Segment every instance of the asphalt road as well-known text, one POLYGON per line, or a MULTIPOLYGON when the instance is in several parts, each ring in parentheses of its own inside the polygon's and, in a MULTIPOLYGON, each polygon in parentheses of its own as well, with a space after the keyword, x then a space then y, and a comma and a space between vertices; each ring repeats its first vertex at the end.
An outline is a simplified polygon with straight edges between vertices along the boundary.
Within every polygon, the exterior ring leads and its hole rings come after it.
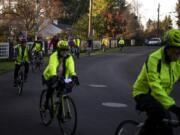
MULTIPOLYGON (((149 53, 158 48, 154 47, 127 47, 129 48, 124 48, 123 52, 99 56, 84 57, 76 61, 76 66, 81 85, 75 88, 71 94, 71 95, 75 102, 77 108, 78 114, 78 125, 76 135, 113 135, 115 131, 117 124, 123 120, 127 119, 142 120, 145 118, 144 114, 139 115, 134 109, 135 103, 131 96, 132 85, 136 78, 140 70, 143 63, 147 57, 149 53)), ((20 97, 18 96, 16 88, 13 88, 13 72, 0 76, 0 135, 61 135, 57 122, 58 121, 54 121, 49 127, 45 127, 41 124, 39 112, 38 107, 40 94, 43 88, 41 84, 41 72, 34 74, 30 72, 28 80, 24 87, 23 95, 20 97)), ((180 104, 180 98, 178 89, 180 88, 180 84, 177 84, 174 89, 172 96, 176 98, 177 104, 180 104)))

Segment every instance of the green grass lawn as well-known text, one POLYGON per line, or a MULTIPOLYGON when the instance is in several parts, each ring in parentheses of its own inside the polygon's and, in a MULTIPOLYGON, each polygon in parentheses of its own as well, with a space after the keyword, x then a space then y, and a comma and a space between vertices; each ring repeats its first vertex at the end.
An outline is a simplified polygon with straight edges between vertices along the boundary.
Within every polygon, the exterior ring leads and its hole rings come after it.
POLYGON ((12 68, 13 70, 15 66, 13 65, 15 65, 14 61, 10 61, 0 60, 0 75, 4 73, 8 73, 7 72, 12 70, 12 68))

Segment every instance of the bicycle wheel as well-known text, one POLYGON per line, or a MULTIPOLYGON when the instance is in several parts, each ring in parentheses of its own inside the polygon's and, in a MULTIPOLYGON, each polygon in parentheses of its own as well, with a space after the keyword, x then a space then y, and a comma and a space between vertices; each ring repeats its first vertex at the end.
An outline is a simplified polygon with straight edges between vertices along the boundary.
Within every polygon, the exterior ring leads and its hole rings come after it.
POLYGON ((118 126, 116 130, 115 135, 138 135, 139 132, 143 124, 139 124, 138 122, 131 120, 126 120, 122 122, 118 125, 118 126))
POLYGON ((37 59, 38 58, 36 58, 33 65, 33 71, 36 72, 37 72, 37 71, 39 68, 39 63, 37 59))
POLYGON ((24 75, 23 71, 20 71, 18 75, 18 95, 21 96, 22 94, 23 87, 24 81, 24 75))
POLYGON ((39 70, 40 70, 40 65, 41 67, 40 62, 40 60, 37 60, 36 63, 35 67, 36 71, 39 70))
POLYGON ((32 60, 30 66, 31 66, 31 70, 34 74, 35 70, 34 68, 36 67, 34 67, 35 63, 35 58, 36 57, 32 56, 32 60))
POLYGON ((68 135, 74 135, 75 131, 76 131, 77 123, 77 113, 76 108, 74 102, 71 97, 67 96, 63 96, 62 98, 63 98, 61 106, 59 108, 59 112, 57 116, 58 122, 61 130, 63 134, 68 135))
POLYGON ((34 63, 35 62, 31 63, 31 64, 30 67, 31 65, 31 70, 34 74, 34 63))
POLYGON ((52 101, 50 97, 49 104, 50 108, 49 106, 46 110, 44 107, 46 99, 46 96, 47 90, 43 90, 40 97, 40 102, 39 106, 41 119, 42 123, 46 126, 50 125, 52 121, 52 118, 53 120, 51 105, 52 107, 52 101))

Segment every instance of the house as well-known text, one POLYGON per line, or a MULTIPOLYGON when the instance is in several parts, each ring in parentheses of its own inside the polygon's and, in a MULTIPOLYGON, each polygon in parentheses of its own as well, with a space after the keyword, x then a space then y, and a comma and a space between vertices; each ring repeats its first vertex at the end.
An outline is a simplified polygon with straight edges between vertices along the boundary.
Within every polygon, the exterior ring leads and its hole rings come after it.
POLYGON ((53 22, 48 19, 46 20, 40 25, 38 34, 42 36, 42 38, 46 39, 49 38, 53 37, 55 35, 62 33, 64 31, 70 30, 71 29, 69 25, 61 24, 56 23, 55 21, 53 22))

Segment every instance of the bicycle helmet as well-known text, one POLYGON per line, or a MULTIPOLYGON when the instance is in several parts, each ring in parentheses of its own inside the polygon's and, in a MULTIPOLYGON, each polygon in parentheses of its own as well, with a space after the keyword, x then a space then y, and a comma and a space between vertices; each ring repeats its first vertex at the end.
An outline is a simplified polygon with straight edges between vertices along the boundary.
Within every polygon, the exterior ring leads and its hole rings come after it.
POLYGON ((176 29, 171 29, 173 30, 170 30, 166 32, 164 37, 164 41, 167 45, 168 46, 176 47, 180 47, 180 30, 176 29))
POLYGON ((68 42, 64 40, 60 40, 58 43, 57 48, 61 50, 68 50, 69 49, 68 42))

